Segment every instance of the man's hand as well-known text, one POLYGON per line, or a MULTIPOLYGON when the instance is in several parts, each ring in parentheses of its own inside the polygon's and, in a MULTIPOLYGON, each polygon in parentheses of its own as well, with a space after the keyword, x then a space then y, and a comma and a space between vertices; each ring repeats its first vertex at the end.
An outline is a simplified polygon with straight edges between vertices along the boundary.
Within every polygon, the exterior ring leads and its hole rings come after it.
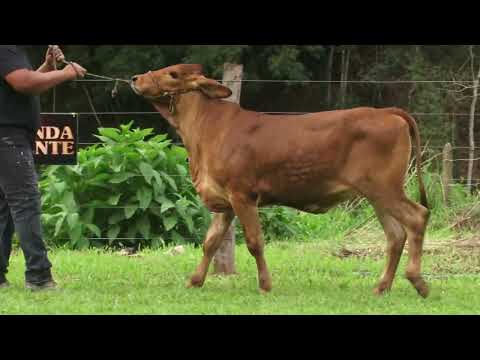
POLYGON ((65 60, 65 57, 61 49, 56 45, 49 45, 45 58, 45 62, 49 68, 54 69, 54 58, 56 62, 56 64, 60 63, 65 60))
POLYGON ((45 56, 45 60, 43 64, 36 70, 37 72, 46 73, 55 70, 54 64, 56 60, 57 64, 57 65, 66 59, 61 49, 56 45, 49 45, 45 56))
POLYGON ((72 63, 66 66, 62 71, 66 73, 69 80, 73 80, 78 78, 78 77, 82 78, 85 77, 87 70, 83 68, 83 67, 77 64, 72 62, 72 63))

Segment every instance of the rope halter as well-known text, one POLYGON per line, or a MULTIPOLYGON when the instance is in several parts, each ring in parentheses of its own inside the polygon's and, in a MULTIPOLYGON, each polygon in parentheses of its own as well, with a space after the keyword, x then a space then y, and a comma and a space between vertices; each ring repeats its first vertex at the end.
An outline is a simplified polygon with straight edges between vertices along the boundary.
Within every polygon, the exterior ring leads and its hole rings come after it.
POLYGON ((148 74, 155 85, 160 94, 159 96, 153 98, 153 99, 157 99, 162 97, 169 96, 170 98, 169 108, 168 109, 171 115, 175 115, 177 111, 176 106, 178 102, 178 95, 180 95, 189 92, 189 90, 169 91, 165 91, 161 94, 161 88, 158 82, 155 78, 152 73, 152 71, 148 71, 148 74))

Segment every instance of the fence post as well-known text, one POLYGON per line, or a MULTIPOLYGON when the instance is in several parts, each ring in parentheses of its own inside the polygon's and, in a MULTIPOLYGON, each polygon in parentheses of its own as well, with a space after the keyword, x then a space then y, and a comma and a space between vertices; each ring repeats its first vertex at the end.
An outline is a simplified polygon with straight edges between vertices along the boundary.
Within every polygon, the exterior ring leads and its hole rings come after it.
MULTIPOLYGON (((235 264, 235 218, 230 227, 225 236, 225 237, 214 258, 214 273, 227 275, 236 273, 235 264)), ((225 100, 240 104, 241 86, 242 83, 237 80, 242 80, 243 74, 243 65, 225 63, 224 67, 223 84, 229 87, 232 91, 232 96, 225 100)))
POLYGON ((452 183, 453 177, 453 164, 452 147, 450 143, 446 143, 443 149, 442 172, 442 177, 443 195, 445 204, 449 205, 449 190, 452 183))

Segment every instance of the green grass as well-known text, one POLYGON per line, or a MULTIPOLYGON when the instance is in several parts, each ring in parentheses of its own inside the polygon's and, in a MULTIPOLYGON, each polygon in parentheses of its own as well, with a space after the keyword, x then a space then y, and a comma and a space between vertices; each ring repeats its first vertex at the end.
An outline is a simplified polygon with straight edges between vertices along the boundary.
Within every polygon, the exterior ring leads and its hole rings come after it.
POLYGON ((0 314, 476 314, 480 313, 480 273, 478 254, 448 251, 441 254, 427 253, 424 258, 424 272, 435 275, 427 277, 432 290, 429 299, 421 299, 412 287, 403 277, 406 255, 402 260, 392 292, 381 298, 375 297, 372 290, 383 267, 384 258, 377 248, 371 255, 341 258, 334 255, 324 243, 292 243, 283 242, 268 244, 266 251, 267 259, 272 275, 274 288, 270 294, 265 295, 258 293, 255 262, 244 246, 238 246, 236 250, 238 275, 226 278, 209 276, 202 289, 185 289, 186 280, 200 259, 202 250, 188 247, 183 255, 171 256, 162 251, 144 251, 137 257, 127 257, 107 252, 55 250, 50 254, 55 276, 62 290, 33 293, 23 288, 24 259, 20 251, 12 257, 9 276, 12 287, 0 290, 0 314), (444 279, 441 274, 449 275, 444 279))

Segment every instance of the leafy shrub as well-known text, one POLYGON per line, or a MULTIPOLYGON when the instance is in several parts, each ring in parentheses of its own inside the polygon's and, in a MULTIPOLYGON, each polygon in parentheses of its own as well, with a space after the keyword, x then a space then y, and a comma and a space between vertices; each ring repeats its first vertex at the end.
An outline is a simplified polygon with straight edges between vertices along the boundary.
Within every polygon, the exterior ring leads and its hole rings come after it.
POLYGON ((93 246, 145 246, 158 247, 168 243, 201 242, 210 221, 210 214, 197 197, 191 183, 187 168, 187 154, 184 148, 172 145, 165 135, 154 136, 145 141, 152 133, 152 129, 131 129, 132 123, 117 128, 100 128, 98 137, 102 143, 80 150, 78 156, 78 166, 50 166, 42 174, 40 185, 42 193, 43 221, 46 240, 56 245, 64 245, 77 249, 93 246))
POLYGON ((284 239, 289 239, 295 236, 299 235, 299 228, 297 222, 299 219, 299 215, 297 211, 290 208, 276 206, 271 208, 260 209, 259 213, 264 235, 266 241, 284 239))
MULTIPOLYGON (((304 237, 304 233, 300 227, 299 221, 301 220, 300 212, 291 208, 280 206, 271 206, 273 207, 261 208, 259 210, 259 215, 265 242, 283 240, 296 240, 300 237, 304 237)), ((237 218, 236 236, 237 242, 241 243, 245 241, 244 234, 242 230, 243 228, 237 218)))

